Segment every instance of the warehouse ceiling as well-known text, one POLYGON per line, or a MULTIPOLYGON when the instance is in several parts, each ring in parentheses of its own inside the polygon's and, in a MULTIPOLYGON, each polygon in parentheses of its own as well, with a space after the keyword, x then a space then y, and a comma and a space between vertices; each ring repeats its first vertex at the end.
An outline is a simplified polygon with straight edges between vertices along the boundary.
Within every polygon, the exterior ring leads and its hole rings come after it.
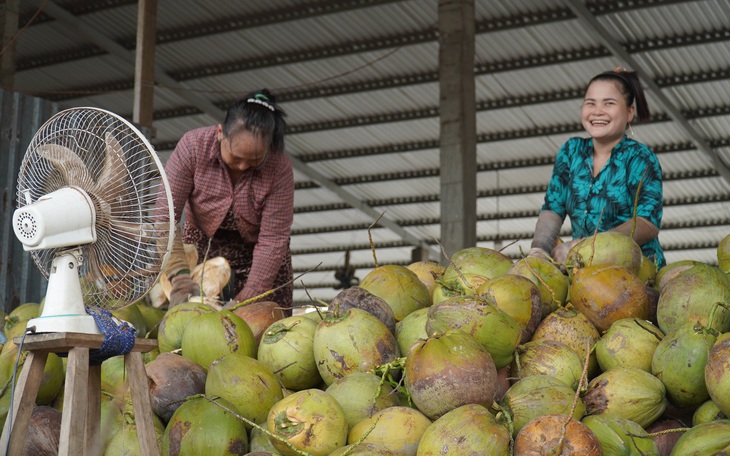
MULTIPOLYGON (((328 300, 338 292, 335 272, 349 262, 360 280, 377 264, 409 264, 415 242, 426 242, 438 253, 440 236, 439 165, 438 2, 434 0, 215 0, 158 0, 153 144, 164 161, 186 130, 220 122, 229 103, 253 89, 269 87, 288 114, 287 150, 295 164, 295 213, 291 247, 297 276, 295 301, 328 300)), ((637 0, 586 2, 579 0, 476 0, 475 72, 477 143, 477 245, 501 250, 515 259, 528 247, 557 149, 568 137, 583 135, 578 114, 585 83, 595 74, 620 66, 638 70, 644 79, 653 116, 651 123, 633 127, 633 136, 656 151, 664 172, 664 216, 660 239, 669 262, 691 259, 716 265, 716 247, 730 227, 730 82, 730 3, 726 0, 690 1, 637 0)), ((60 107, 97 106, 132 119, 137 15, 137 1, 21 0, 16 48, 17 72, 12 90, 56 101, 60 107)))

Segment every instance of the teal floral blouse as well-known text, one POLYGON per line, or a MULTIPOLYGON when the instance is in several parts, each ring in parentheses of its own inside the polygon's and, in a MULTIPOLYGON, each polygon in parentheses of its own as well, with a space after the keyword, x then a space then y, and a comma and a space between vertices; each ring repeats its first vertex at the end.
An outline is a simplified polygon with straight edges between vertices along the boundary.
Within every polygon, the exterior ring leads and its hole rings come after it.
MULTIPOLYGON (((639 194, 636 215, 645 218, 660 229, 662 216, 662 176, 660 164, 655 154, 646 146, 624 136, 612 151, 611 156, 597 177, 593 178, 593 140, 589 138, 571 138, 561 148, 556 159, 542 209, 551 211, 564 218, 569 215, 574 239, 591 236, 598 226, 598 232, 606 231, 632 219, 637 190, 639 194)), ((666 264, 662 248, 657 237, 642 246, 642 253, 661 267, 666 264)))

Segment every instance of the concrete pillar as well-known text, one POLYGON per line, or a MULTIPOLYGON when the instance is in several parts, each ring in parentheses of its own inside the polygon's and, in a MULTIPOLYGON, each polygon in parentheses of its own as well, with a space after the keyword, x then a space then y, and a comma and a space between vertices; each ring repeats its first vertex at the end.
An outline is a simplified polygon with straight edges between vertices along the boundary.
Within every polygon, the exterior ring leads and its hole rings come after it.
POLYGON ((439 43, 440 167, 441 241, 447 254, 451 256, 458 250, 476 245, 476 127, 474 67, 475 14, 473 0, 439 0, 438 10, 439 43))

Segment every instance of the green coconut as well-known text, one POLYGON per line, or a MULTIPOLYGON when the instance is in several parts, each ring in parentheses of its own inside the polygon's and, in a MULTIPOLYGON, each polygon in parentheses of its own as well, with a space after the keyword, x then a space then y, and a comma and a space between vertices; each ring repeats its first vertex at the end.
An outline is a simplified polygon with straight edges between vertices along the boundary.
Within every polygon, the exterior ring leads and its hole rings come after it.
POLYGON ((680 273, 698 264, 702 264, 701 262, 694 260, 690 260, 686 259, 666 264, 666 265, 658 270, 654 282, 654 287, 660 291, 661 291, 666 284, 680 273))
MULTIPOLYGON (((696 264, 678 274, 662 287, 657 306, 657 317, 658 325, 666 334, 687 322, 698 322, 704 326, 708 327, 710 313, 716 302, 730 304, 730 277, 717 267, 701 264, 696 264)), ((730 331, 730 310, 721 307, 715 314, 711 327, 722 333, 730 331)))
POLYGON ((262 363, 246 355, 239 353, 231 353, 215 360, 209 365, 205 386, 205 394, 210 397, 220 397, 232 404, 238 413, 245 418, 258 424, 264 423, 270 408, 283 397, 283 391, 274 373, 262 363))
POLYGON ((706 329, 699 324, 690 322, 680 326, 665 336, 656 348, 652 359, 651 372, 665 384, 667 397, 673 405, 680 408, 700 405, 710 397, 705 382, 705 369, 709 356, 709 352, 717 337, 714 331, 706 329))
POLYGON ((426 332, 431 335, 435 333, 442 334, 451 329, 460 329, 475 338, 490 354, 497 369, 509 365, 512 361, 514 352, 522 337, 522 328, 517 321, 496 306, 490 304, 487 299, 476 296, 456 296, 443 301, 429 308, 426 332))
POLYGON ((488 406, 492 404, 498 387, 497 370, 488 351, 470 335, 458 329, 453 329, 440 334, 433 335, 426 340, 417 342, 410 350, 405 362, 405 384, 413 402, 420 411, 433 420, 462 405, 473 403, 488 406))
POLYGON ((558 309, 545 317, 540 323, 533 334, 532 340, 549 339, 561 342, 572 348, 584 362, 587 356, 589 360, 588 369, 588 377, 592 378, 598 370, 598 365, 593 347, 601 335, 592 322, 582 313, 571 307, 558 309))
POLYGON ((417 452, 417 456, 445 456, 482 455, 506 456, 510 455, 510 445, 511 437, 508 428, 497 421, 487 408, 476 404, 466 404, 445 414, 431 424, 424 432, 419 442, 417 452))
POLYGON ((718 265, 721 270, 727 274, 730 274, 730 234, 728 234, 718 243, 717 252, 718 265))
POLYGON ((711 400, 707 400, 694 411, 692 418, 692 426, 696 426, 696 425, 728 418, 720 409, 716 403, 711 400))
POLYGON ((651 373, 652 358, 657 347, 664 336, 661 330, 649 321, 636 318, 629 318, 615 321, 611 326, 597 342, 595 348, 596 357, 602 370, 606 371, 614 367, 636 367, 651 373))
POLYGON ((508 273, 522 276, 527 278, 533 282, 537 287, 540 293, 542 305, 542 318, 546 317, 550 313, 565 305, 569 287, 569 278, 560 269, 557 265, 552 262, 542 258, 534 257, 529 257, 518 260, 508 271, 508 273))
POLYGON ((636 368, 617 367, 603 373, 590 381, 583 397, 587 414, 596 415, 607 413, 616 415, 635 422, 641 426, 646 427, 662 415, 667 405, 666 390, 661 380, 646 371, 636 368))
POLYGON ((445 270, 445 266, 433 261, 418 261, 405 266, 410 270, 416 274, 421 281, 427 288, 431 296, 436 286, 436 280, 442 276, 445 270))
POLYGON ((199 315, 192 319, 183 331, 181 342, 182 355, 196 363, 207 370, 211 362, 230 353, 238 353, 252 357, 256 356, 257 348, 254 335, 247 323, 239 316, 228 310, 222 310, 218 312, 209 312, 199 315))
POLYGON ((348 435, 348 444, 353 444, 360 441, 380 445, 398 454, 415 456, 418 448, 419 442, 424 432, 432 424, 431 420, 418 410, 413 408, 402 406, 391 406, 376 413, 371 417, 363 419, 351 428, 348 435))
POLYGON ((339 379, 329 386, 325 391, 337 400, 344 412, 350 429, 361 421, 372 416, 378 412, 386 408, 400 405, 400 401, 394 390, 389 384, 381 382, 381 378, 371 373, 355 372, 339 379))
POLYGON ((158 330, 163 317, 166 315, 164 310, 147 305, 144 301, 138 301, 136 305, 140 312, 144 320, 147 329, 147 333, 142 335, 138 334, 138 337, 157 338, 158 330))
POLYGON ((512 423, 513 437, 530 421, 542 415, 555 414, 562 414, 567 416, 573 408, 573 404, 576 405, 572 415, 574 419, 579 420, 585 415, 586 409, 582 401, 576 401, 576 392, 569 385, 554 377, 546 375, 531 375, 516 382, 509 388, 499 403, 502 410, 497 416, 498 420, 507 418, 512 423))
POLYGON ((43 405, 50 405, 63 389, 65 376, 65 370, 61 358, 53 353, 49 353, 47 359, 41 379, 41 383, 36 398, 36 404, 40 406, 43 405))
POLYGON ((639 272, 641 267, 643 255, 640 246, 630 237, 617 231, 603 231, 588 237, 579 242, 570 249, 567 255, 566 263, 571 265, 575 268, 581 268, 587 266, 612 265, 624 267, 636 276, 639 272))
MULTIPOLYGON (((292 393, 285 397, 271 407, 266 420, 267 431, 283 439, 300 451, 313 456, 326 456, 347 443, 348 427, 344 411, 337 401, 326 392, 316 389, 308 389, 292 393)), ((297 453, 289 446, 278 440, 272 440, 274 447, 285 456, 294 456, 302 453, 297 453)))
POLYGON ((148 330, 145 318, 137 305, 131 304, 126 306, 114 309, 112 312, 112 316, 129 323, 136 329, 136 337, 141 338, 145 338, 148 330))
POLYGON ((215 311, 210 307, 200 302, 186 302, 173 307, 167 311, 158 328, 158 346, 161 353, 168 352, 181 348, 181 344, 183 332, 188 323, 194 318, 204 313, 209 313, 215 311))
POLYGON ((358 444, 346 445, 346 446, 339 448, 330 454, 329 456, 400 456, 400 453, 392 451, 380 445, 369 443, 360 443, 358 444))
POLYGON ((344 312, 334 313, 318 324, 315 331, 313 341, 313 351, 318 370, 326 385, 330 385, 340 378, 357 371, 367 372, 380 365, 391 362, 399 356, 398 346, 395 337, 382 321, 364 310, 353 308, 344 312))
POLYGON ((705 369, 705 383, 711 399, 716 403, 719 408, 726 416, 730 417, 730 333, 726 333, 719 336, 710 351, 707 363, 705 369))
POLYGON ((490 279, 477 288, 476 295, 488 297, 491 303, 512 317, 522 328, 521 342, 527 342, 542 318, 542 300, 539 289, 532 281, 523 276, 508 273, 490 279))
POLYGON ((577 388, 583 369, 583 362, 575 351, 564 343, 548 339, 538 339, 521 345, 517 349, 515 359, 511 366, 510 377, 516 379, 521 379, 531 375, 549 375, 559 379, 569 386, 577 388))
POLYGON ((629 456, 660 456, 659 449, 656 443, 641 426, 634 422, 616 415, 608 414, 590 415, 583 418, 582 423, 592 430, 598 439, 602 448, 604 456, 622 455, 629 456))
POLYGON ((281 454, 275 448, 271 442, 268 435, 264 432, 266 428, 258 425, 252 428, 250 432, 249 443, 249 448, 251 453, 262 453, 268 455, 273 455, 278 456, 281 454))
POLYGON ((304 316, 291 316, 278 321, 267 328, 264 332, 258 347, 257 359, 269 368, 279 379, 282 385, 287 389, 296 391, 311 388, 319 385, 322 381, 314 356, 313 348, 314 334, 318 323, 304 316))
POLYGON ((392 309, 396 321, 400 321, 410 313, 420 308, 427 307, 431 305, 431 296, 429 291, 416 274, 404 266, 396 265, 382 265, 369 272, 360 283, 359 287, 364 289, 388 303, 392 309))
POLYGON ((432 303, 437 304, 448 298, 464 295, 472 295, 476 293, 479 286, 490 279, 505 274, 513 264, 511 259, 497 250, 481 247, 470 247, 458 251, 451 257, 450 262, 440 277, 436 279, 436 283, 432 295, 432 303))
POLYGON ((172 454, 182 456, 196 456, 205 454, 225 456, 244 455, 248 453, 248 437, 245 424, 234 415, 234 406, 222 399, 216 399, 214 403, 205 398, 198 397, 187 400, 174 412, 167 425, 162 438, 161 447, 162 454, 172 454))
MULTIPOLYGON (((4 331, 6 335, 14 326, 19 325, 23 328, 20 334, 25 331, 26 324, 21 324, 21 322, 27 323, 27 321, 40 315, 40 303, 29 302, 20 305, 15 308, 8 314, 4 318, 4 331)), ((7 339, 12 339, 9 335, 7 339)))
POLYGON ((673 456, 696 456, 713 455, 720 456, 730 454, 730 420, 726 419, 701 424, 694 426, 684 433, 676 443, 671 454, 673 456))
POLYGON ((401 321, 396 324, 396 329, 395 333, 400 353, 404 355, 408 353, 409 349, 419 340, 425 340, 428 336, 426 329, 426 323, 428 319, 428 314, 429 308, 423 308, 413 312, 407 316, 401 321))
MULTIPOLYGON (((117 456, 121 455, 128 456, 132 456, 141 455, 137 426, 134 422, 124 421, 120 430, 110 439, 103 456, 117 456)), ((155 423, 154 431, 157 441, 161 439, 164 432, 164 427, 158 419, 155 423)))
POLYGON ((127 391, 128 387, 124 356, 122 355, 118 355, 104 360, 101 365, 101 389, 105 392, 117 397, 122 397, 127 391))

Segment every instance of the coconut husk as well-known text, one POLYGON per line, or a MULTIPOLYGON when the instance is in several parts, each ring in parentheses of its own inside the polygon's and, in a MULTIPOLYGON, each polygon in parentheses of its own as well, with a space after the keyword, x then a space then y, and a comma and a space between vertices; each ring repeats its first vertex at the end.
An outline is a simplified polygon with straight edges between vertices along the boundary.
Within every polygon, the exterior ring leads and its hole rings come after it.
POLYGON ((191 277, 196 283, 200 284, 201 291, 205 297, 215 297, 220 296, 223 289, 228 283, 231 277, 231 267, 227 260, 223 257, 214 257, 196 266, 191 273, 191 277))
MULTIPOLYGON (((198 264, 198 254, 196 246, 193 244, 183 244, 183 248, 184 250, 186 263, 192 272, 198 264)), ((166 299, 169 300, 172 287, 171 281, 168 277, 166 268, 161 274, 159 280, 163 293, 166 299)))

